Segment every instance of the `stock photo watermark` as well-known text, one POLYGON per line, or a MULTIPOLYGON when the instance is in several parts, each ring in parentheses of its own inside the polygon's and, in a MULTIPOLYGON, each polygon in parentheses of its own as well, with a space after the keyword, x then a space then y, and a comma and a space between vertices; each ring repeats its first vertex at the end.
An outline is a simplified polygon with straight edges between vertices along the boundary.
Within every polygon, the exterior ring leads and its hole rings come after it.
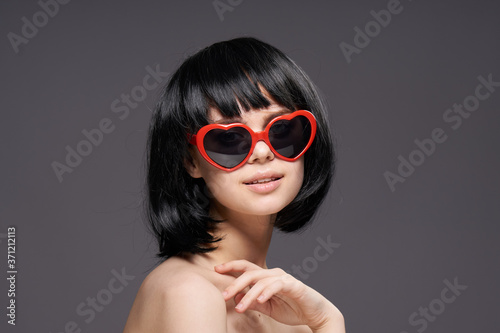
MULTIPOLYGON (((455 277, 451 283, 447 278, 443 282, 445 286, 441 291, 438 297, 435 298, 430 301, 427 306, 420 306, 417 311, 410 314, 408 320, 409 325, 416 329, 416 332, 421 333, 425 331, 431 323, 435 322, 439 316, 443 314, 447 307, 456 301, 457 299, 468 287, 467 285, 463 285, 458 282, 458 277, 455 277)), ((399 333, 411 333, 407 331, 402 331, 399 333)))
MULTIPOLYGON (((410 153, 397 156, 398 164, 394 172, 387 170, 382 174, 391 192, 395 192, 397 183, 403 183, 415 172, 417 167, 423 165, 425 161, 437 151, 438 145, 443 143, 449 138, 444 128, 438 127, 432 130, 428 138, 416 139, 413 141, 416 147, 410 153)), ((481 75, 477 77, 479 84, 474 88, 474 93, 465 97, 461 104, 455 103, 449 108, 444 111, 442 116, 444 123, 448 125, 454 132, 461 127, 464 120, 469 118, 473 113, 479 109, 481 102, 485 101, 495 92, 495 88, 500 87, 500 81, 494 81, 491 73, 485 77, 481 75)))
POLYGON ((12 226, 7 228, 7 233, 5 238, 7 239, 7 269, 6 273, 7 277, 7 295, 8 299, 7 314, 7 320, 8 324, 16 326, 16 311, 17 305, 16 300, 17 284, 16 284, 18 272, 18 266, 16 260, 16 227, 12 226))
POLYGON ((320 237, 315 238, 318 244, 314 249, 313 255, 307 257, 303 259, 301 264, 299 265, 294 264, 288 272, 303 281, 307 280, 313 272, 314 273, 318 268, 320 263, 327 260, 341 245, 340 243, 336 243, 331 240, 331 235, 326 236, 326 240, 320 237))
POLYGON ((23 16, 21 19, 22 25, 19 33, 10 32, 6 35, 16 55, 20 50, 20 46, 28 44, 30 40, 36 37, 41 29, 47 25, 49 21, 59 13, 62 5, 68 4, 71 0, 41 0, 37 2, 41 10, 36 11, 30 18, 23 16))
MULTIPOLYGON (((96 294, 95 297, 88 297, 77 305, 75 311, 78 316, 82 318, 83 322, 87 325, 94 321, 98 313, 102 313, 106 307, 110 305, 116 295, 120 294, 129 284, 129 282, 134 280, 136 276, 128 275, 125 271, 125 267, 123 267, 120 272, 114 269, 111 270, 112 277, 108 282, 105 288, 100 289, 96 294)), ((82 333, 82 324, 75 321, 66 322, 62 331, 58 331, 54 333, 82 333)))
POLYGON ((224 20, 224 13, 229 12, 231 12, 244 1, 242 0, 213 0, 212 4, 221 22, 225 21, 224 20))
MULTIPOLYGON (((63 176, 72 172, 83 162, 84 158, 89 156, 95 149, 102 144, 106 135, 112 133, 116 128, 116 123, 110 118, 106 117, 99 120, 95 128, 81 130, 83 138, 72 146, 66 144, 65 151, 65 158, 61 161, 55 160, 51 163, 51 167, 60 184, 64 180, 63 176)), ((148 65, 145 69, 147 73, 142 80, 142 84, 134 86, 129 93, 123 93, 111 103, 110 108, 111 111, 121 122, 129 117, 131 110, 137 108, 140 102, 143 102, 151 91, 156 89, 170 73, 160 71, 160 65, 156 64, 154 68, 148 65)))
MULTIPOLYGON (((343 40, 339 45, 341 51, 348 64, 350 64, 354 54, 359 55, 372 41, 375 38, 381 33, 383 29, 387 28, 393 19, 394 16, 403 13, 404 8, 400 0, 389 0, 386 5, 386 9, 382 9, 378 11, 372 10, 370 11, 371 19, 365 23, 363 29, 357 26, 356 25, 353 29, 355 33, 351 44, 343 40)), ((407 0, 410 2, 413 0, 407 0)))

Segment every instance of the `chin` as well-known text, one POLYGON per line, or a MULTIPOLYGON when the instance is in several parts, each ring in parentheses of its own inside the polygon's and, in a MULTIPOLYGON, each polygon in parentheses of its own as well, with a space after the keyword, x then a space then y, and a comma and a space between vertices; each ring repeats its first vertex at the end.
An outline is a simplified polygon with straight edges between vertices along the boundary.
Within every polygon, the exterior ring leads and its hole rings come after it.
POLYGON ((275 200, 272 198, 267 197, 260 200, 256 200, 251 203, 253 204, 247 204, 241 209, 245 214, 261 216, 272 215, 276 214, 288 205, 293 199, 289 200, 283 201, 283 199, 279 200, 275 200))

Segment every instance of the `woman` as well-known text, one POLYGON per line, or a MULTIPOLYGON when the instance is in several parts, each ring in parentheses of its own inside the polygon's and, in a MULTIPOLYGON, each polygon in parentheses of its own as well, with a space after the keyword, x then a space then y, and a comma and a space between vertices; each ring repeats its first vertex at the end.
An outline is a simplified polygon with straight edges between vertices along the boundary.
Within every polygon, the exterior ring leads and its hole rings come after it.
POLYGON ((124 332, 215 332, 345 332, 343 317, 339 310, 323 296, 279 268, 267 269, 266 257, 274 227, 288 233, 298 230, 310 222, 328 190, 334 171, 334 155, 324 108, 313 85, 303 71, 277 48, 253 38, 238 38, 211 45, 188 58, 172 76, 157 106, 151 123, 148 144, 148 218, 159 245, 158 256, 164 260, 144 280, 131 310, 124 332))

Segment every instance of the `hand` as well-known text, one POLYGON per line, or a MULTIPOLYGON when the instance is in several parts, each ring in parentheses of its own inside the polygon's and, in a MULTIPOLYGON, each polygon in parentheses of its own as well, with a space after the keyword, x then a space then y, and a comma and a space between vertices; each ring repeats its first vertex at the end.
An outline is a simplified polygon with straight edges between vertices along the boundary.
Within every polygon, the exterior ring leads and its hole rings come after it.
POLYGON ((279 268, 269 269, 264 269, 246 260, 235 260, 214 267, 217 272, 223 274, 242 272, 223 292, 223 296, 226 301, 234 297, 237 304, 235 310, 240 313, 249 309, 258 311, 282 323, 289 325, 307 325, 314 331, 327 327, 339 328, 338 332, 345 332, 342 315, 337 308, 319 293, 279 268), (250 287, 246 294, 242 292, 246 287, 250 287))

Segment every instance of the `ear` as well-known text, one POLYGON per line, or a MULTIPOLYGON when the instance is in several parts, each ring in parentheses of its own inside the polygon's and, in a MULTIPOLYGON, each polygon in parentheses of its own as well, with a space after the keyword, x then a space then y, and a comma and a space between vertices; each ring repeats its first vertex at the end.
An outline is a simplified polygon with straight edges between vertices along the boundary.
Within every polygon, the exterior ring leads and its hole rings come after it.
POLYGON ((197 151, 196 148, 191 146, 188 151, 189 153, 188 157, 184 160, 184 166, 186 170, 190 175, 193 178, 200 178, 202 177, 200 169, 200 165, 199 161, 200 155, 197 151))

